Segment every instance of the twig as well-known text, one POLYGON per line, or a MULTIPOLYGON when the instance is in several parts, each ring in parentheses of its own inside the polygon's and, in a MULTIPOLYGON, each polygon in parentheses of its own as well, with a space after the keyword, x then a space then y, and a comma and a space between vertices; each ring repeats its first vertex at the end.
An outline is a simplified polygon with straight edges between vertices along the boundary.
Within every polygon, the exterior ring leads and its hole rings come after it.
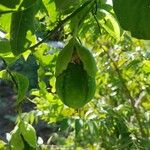
POLYGON ((85 2, 82 6, 77 9, 71 14, 64 19, 58 22, 57 26, 48 33, 47 36, 46 36, 40 41, 34 45, 26 49, 26 50, 30 49, 31 51, 35 51, 33 50, 44 42, 50 37, 56 33, 61 27, 73 17, 77 14, 88 5, 92 2, 93 2, 93 0, 89 0, 85 2))

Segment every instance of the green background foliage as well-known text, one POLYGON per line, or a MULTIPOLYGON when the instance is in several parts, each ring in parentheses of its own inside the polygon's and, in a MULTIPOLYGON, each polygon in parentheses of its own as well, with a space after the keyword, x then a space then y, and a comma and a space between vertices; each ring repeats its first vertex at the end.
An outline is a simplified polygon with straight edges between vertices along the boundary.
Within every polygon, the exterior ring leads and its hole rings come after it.
MULTIPOLYGON (((5 141, 0 140, 0 149, 5 149, 24 150, 31 149, 35 150, 62 149, 70 150, 75 149, 80 150, 84 149, 97 150, 150 150, 150 94, 150 55, 149 51, 150 45, 149 41, 150 37, 150 27, 149 23, 150 19, 149 7, 149 2, 140 0, 137 1, 133 0, 113 0, 114 6, 108 4, 106 0, 66 0, 63 3, 58 0, 11 0, 0 1, 0 57, 3 67, 1 67, 0 76, 1 79, 11 81, 14 85, 13 89, 16 95, 16 100, 14 103, 14 108, 17 112, 16 125, 5 141), (55 67, 59 75, 66 67, 65 61, 68 63, 69 60, 64 60, 63 68, 59 68, 61 62, 57 67, 58 54, 70 40, 72 37, 76 37, 80 43, 91 51, 96 61, 97 66, 96 81, 96 91, 92 100, 80 109, 72 109, 63 104, 57 95, 55 86, 56 80, 56 76, 55 67), (36 127, 41 121, 46 122, 46 131, 47 135, 40 136, 36 127), (34 108, 29 111, 24 111, 21 106, 26 102, 29 104, 34 104, 34 108)), ((88 60, 87 62, 88 72, 95 74, 95 68, 88 67, 88 60)), ((66 59, 71 52, 66 52, 66 59)), ((70 48, 72 48, 71 41, 70 48)))

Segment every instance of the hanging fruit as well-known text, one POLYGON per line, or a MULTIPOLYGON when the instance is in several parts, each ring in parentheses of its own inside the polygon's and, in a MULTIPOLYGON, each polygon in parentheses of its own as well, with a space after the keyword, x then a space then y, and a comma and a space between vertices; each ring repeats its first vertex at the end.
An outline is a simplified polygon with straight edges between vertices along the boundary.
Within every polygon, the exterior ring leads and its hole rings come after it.
POLYGON ((94 95, 96 86, 95 81, 95 77, 97 69, 95 61, 90 51, 81 45, 80 45, 76 39, 72 38, 62 51, 59 53, 58 58, 56 64, 56 91, 58 95, 64 104, 68 106, 77 109, 75 108, 80 108, 82 107, 91 100, 94 95))

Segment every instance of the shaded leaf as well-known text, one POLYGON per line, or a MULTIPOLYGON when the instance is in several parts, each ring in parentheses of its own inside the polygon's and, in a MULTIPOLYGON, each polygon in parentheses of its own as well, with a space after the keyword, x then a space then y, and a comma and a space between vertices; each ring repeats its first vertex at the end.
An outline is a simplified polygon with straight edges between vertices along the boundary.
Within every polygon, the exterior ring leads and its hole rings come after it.
POLYGON ((72 10, 76 8, 77 5, 78 7, 79 1, 80 0, 63 0, 63 4, 61 0, 54 0, 56 5, 57 10, 61 12, 59 13, 67 14, 71 12, 72 10))
POLYGON ((2 40, 4 39, 0 40, 0 53, 6 53, 11 52, 10 42, 7 40, 2 40))
POLYGON ((113 4, 114 10, 117 16, 119 22, 123 29, 130 31, 132 35, 133 36, 140 39, 150 39, 150 10, 149 6, 150 4, 148 0, 142 1, 144 0, 113 0, 113 4))
POLYGON ((3 0, 1 1, 0 2, 0 13, 4 11, 13 10, 18 8, 16 7, 20 7, 19 6, 22 1, 23 0, 3 0))
POLYGON ((20 101, 21 103, 24 98, 28 89, 29 83, 29 81, 27 77, 23 75, 16 72, 13 72, 13 77, 14 75, 15 80, 17 83, 17 88, 18 92, 17 99, 17 105, 18 103, 19 105, 20 101))
MULTIPOLYGON (((36 10, 36 4, 33 4, 31 7, 23 11, 19 11, 12 14, 11 21, 10 39, 11 48, 13 53, 16 55, 18 55, 25 51, 29 48, 31 44, 34 44, 36 40, 34 34, 34 18, 36 10)), ((27 3, 23 3, 20 7, 19 9, 26 7, 27 3)))

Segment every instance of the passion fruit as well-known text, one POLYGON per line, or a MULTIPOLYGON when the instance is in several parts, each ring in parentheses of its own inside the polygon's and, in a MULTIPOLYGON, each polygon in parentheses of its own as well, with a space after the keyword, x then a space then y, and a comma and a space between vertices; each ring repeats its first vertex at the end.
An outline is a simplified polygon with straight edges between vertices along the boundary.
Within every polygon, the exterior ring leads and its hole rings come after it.
POLYGON ((56 65, 56 91, 58 95, 64 104, 75 109, 83 107, 83 106, 91 100, 94 95, 96 87, 95 80, 96 68, 96 64, 94 58, 89 50, 80 45, 77 41, 74 40, 69 42, 67 46, 62 50, 58 56, 58 59, 56 65))

